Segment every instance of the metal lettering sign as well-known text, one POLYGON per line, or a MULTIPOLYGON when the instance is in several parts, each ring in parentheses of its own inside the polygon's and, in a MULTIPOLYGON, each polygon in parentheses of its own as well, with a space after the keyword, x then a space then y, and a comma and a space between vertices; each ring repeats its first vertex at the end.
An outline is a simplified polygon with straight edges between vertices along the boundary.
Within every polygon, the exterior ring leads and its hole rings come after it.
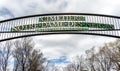
POLYGON ((120 25, 120 17, 110 16, 105 15, 91 14, 69 13, 60 13, 58 14, 47 14, 37 15, 21 17, 7 20, 1 21, 0 22, 0 41, 3 41, 9 39, 25 36, 39 35, 42 34, 70 34, 68 33, 77 34, 88 34, 101 35, 117 37, 120 37, 119 31, 120 25))

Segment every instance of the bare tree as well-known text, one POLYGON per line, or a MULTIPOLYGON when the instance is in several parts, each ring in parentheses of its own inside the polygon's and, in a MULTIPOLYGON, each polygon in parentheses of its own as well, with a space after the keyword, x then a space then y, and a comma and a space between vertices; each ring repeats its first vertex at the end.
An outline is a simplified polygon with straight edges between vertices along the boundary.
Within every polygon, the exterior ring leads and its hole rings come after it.
POLYGON ((115 70, 119 71, 120 69, 120 40, 118 40, 115 42, 104 44, 105 45, 101 47, 99 51, 99 52, 96 53, 94 52, 94 48, 91 49, 86 51, 87 56, 86 60, 87 59, 86 61, 88 62, 86 63, 88 66, 89 69, 90 67, 90 71, 109 71, 114 67, 115 70))
POLYGON ((53 66, 51 70, 52 71, 61 71, 59 70, 60 68, 56 66, 53 66))
POLYGON ((110 51, 107 45, 106 45, 102 47, 96 55, 96 64, 97 64, 100 71, 110 71, 110 70, 112 67, 112 63, 111 58, 110 51))
POLYGON ((94 47, 88 50, 86 50, 86 64, 88 71, 96 71, 95 64, 96 66, 95 61, 95 51, 94 47))
POLYGON ((85 65, 85 60, 83 56, 76 56, 74 61, 73 62, 69 64, 65 67, 62 68, 63 71, 86 71, 87 69, 85 65))
POLYGON ((8 69, 9 64, 9 60, 11 56, 11 51, 12 53, 11 48, 12 45, 10 41, 5 42, 3 45, 1 43, 0 48, 0 71, 9 71, 9 67, 8 69))
POLYGON ((37 50, 34 49, 34 43, 33 43, 31 38, 26 38, 19 40, 15 41, 14 46, 15 44, 15 50, 13 52, 14 60, 15 58, 14 65, 14 71, 37 71, 37 70, 41 71, 45 70, 43 68, 43 63, 45 62, 45 58, 43 58, 43 55, 39 49, 37 50))
POLYGON ((111 43, 109 43, 109 49, 110 47, 111 51, 108 52, 110 52, 112 57, 111 58, 112 62, 114 65, 114 69, 118 71, 120 71, 120 39, 116 40, 115 42, 111 43))

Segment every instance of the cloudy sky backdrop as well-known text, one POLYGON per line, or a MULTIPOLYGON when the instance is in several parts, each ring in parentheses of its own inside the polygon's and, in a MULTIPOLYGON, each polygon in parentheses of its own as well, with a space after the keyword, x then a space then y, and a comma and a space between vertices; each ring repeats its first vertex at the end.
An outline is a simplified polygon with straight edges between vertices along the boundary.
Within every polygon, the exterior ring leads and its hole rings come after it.
MULTIPOLYGON (((0 0, 0 20, 1 20, 18 17, 22 16, 38 14, 53 13, 91 13, 104 14, 111 15, 120 16, 120 1, 118 0, 0 0)), ((54 35, 36 36, 34 38, 35 43, 36 41, 36 45, 35 47, 39 49, 40 48, 42 52, 43 52, 45 57, 48 58, 49 61, 54 64, 64 64, 69 63, 73 58, 74 60, 74 56, 84 54, 84 51, 93 47, 93 45, 97 49, 102 45, 105 43, 116 40, 114 39, 116 38, 105 37, 101 36, 83 35, 70 35, 66 34, 62 35, 63 34, 59 35, 54 35)))

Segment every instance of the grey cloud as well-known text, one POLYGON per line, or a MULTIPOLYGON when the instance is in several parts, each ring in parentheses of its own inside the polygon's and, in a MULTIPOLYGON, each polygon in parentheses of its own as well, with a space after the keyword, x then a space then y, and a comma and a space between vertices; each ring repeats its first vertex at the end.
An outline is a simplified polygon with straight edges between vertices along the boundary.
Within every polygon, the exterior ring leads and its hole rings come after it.
MULTIPOLYGON (((120 1, 117 0, 117 2, 112 0, 90 0, 92 1, 84 0, 78 0, 80 1, 76 0, 71 0, 69 3, 68 7, 67 7, 65 12, 70 12, 85 13, 93 13, 102 14, 115 15, 114 8, 115 10, 115 8, 120 6, 120 1)), ((115 11, 117 11, 120 9, 118 8, 116 9, 119 9, 115 11)))
MULTIPOLYGON (((79 55, 84 54, 85 50, 87 50, 93 47, 93 46, 97 49, 99 49, 99 46, 103 45, 103 44, 108 42, 113 41, 116 39, 114 38, 104 37, 100 36, 86 35, 69 35, 69 38, 60 40, 61 39, 57 39, 54 35, 53 37, 47 36, 44 37, 49 37, 52 39, 47 39, 40 37, 42 36, 37 37, 33 37, 36 41, 37 48, 42 49, 40 50, 44 53, 45 57, 48 57, 49 59, 54 58, 61 56, 65 56, 68 57, 68 60, 70 60, 69 58, 73 57, 77 55, 79 55)), ((56 36, 58 36, 57 34, 56 36)), ((63 36, 64 38, 64 35, 63 36)))
MULTIPOLYGON (((52 47, 56 47, 60 46, 64 48, 67 47, 76 47, 76 45, 81 44, 77 41, 81 41, 81 42, 85 40, 85 38, 88 39, 89 38, 93 38, 94 37, 95 39, 95 36, 93 36, 87 35, 89 36, 85 35, 71 35, 68 39, 62 40, 54 40, 56 39, 50 40, 44 40, 44 39, 39 41, 43 46, 52 47)), ((56 36, 57 36, 57 35, 56 34, 56 36)))
POLYGON ((55 3, 60 0, 45 0, 45 2, 49 4, 50 3, 55 3))
POLYGON ((118 16, 120 16, 120 8, 119 10, 120 6, 117 6, 117 7, 113 9, 113 15, 118 16))
POLYGON ((0 16, 1 18, 0 19, 2 20, 10 18, 13 18, 14 17, 13 13, 9 10, 7 8, 3 7, 4 8, 0 8, 0 16))
POLYGON ((68 6, 68 2, 66 1, 62 2, 58 7, 60 10, 64 11, 67 7, 68 6))
POLYGON ((8 10, 16 17, 28 15, 38 14, 49 13, 58 13, 71 12, 86 13, 92 13, 107 14, 116 15, 116 13, 118 13, 117 15, 119 15, 118 11, 119 11, 120 2, 115 2, 115 3, 112 1, 106 0, 94 0, 90 1, 86 0, 33 0, 35 1, 31 0, 9 0, 11 1, 7 1, 5 2, 9 2, 4 4, 4 2, 1 7, 5 7, 8 10), (115 12, 113 11, 116 10, 115 12), (113 5, 112 3, 113 2, 113 5), (5 5, 6 4, 8 5, 5 5))
MULTIPOLYGON (((57 40, 56 38, 56 41, 53 37, 53 40, 46 40, 42 39, 44 40, 39 40, 39 44, 40 42, 43 46, 50 47, 59 47, 66 48, 69 47, 67 48, 71 47, 75 47, 78 43, 78 41, 80 41, 81 38, 81 40, 84 39, 84 36, 81 37, 81 35, 79 36, 80 35, 76 36, 78 35, 73 35, 67 39, 63 40, 57 40), (79 38, 79 39, 78 39, 78 38, 79 38)), ((56 34, 56 36, 57 36, 57 35, 56 34)), ((48 35, 48 37, 49 37, 49 36, 48 35)))
POLYGON ((11 17, 15 17, 14 16, 7 8, 4 8, 0 9, 0 15, 10 15, 11 17))
MULTIPOLYGON (((62 12, 67 8, 68 4, 68 0, 33 0, 35 1, 31 0, 21 0, 23 1, 19 0, 9 0, 11 1, 6 1, 6 3, 4 3, 4 0, 1 7, 3 8, 4 7, 8 10, 10 11, 8 12, 12 14, 10 15, 14 15, 16 17, 28 15, 38 14, 49 13, 53 13, 62 12)), ((6 11, 7 10, 3 11, 6 12, 6 11)))

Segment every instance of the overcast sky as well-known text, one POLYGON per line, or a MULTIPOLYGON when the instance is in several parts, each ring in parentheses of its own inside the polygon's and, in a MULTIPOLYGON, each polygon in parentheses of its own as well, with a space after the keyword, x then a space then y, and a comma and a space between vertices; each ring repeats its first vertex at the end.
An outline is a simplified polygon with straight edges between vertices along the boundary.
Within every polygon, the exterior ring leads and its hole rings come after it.
MULTIPOLYGON (((53 13, 91 13, 104 14, 111 15, 120 16, 120 8, 119 10, 120 5, 120 1, 118 0, 0 0, 0 20, 4 20, 5 19, 18 17, 22 16, 38 14, 53 13)), ((65 63, 69 63, 70 60, 75 56, 80 54, 84 54, 84 51, 88 49, 89 49, 94 46, 94 47, 98 48, 99 47, 105 43, 116 40, 115 39, 115 38, 99 36, 85 35, 70 35, 67 34, 63 35, 54 35, 38 36, 34 37, 34 39, 36 43, 36 48, 40 48, 41 50, 44 54, 44 56, 48 58, 53 63, 58 63, 60 64, 65 63)))

